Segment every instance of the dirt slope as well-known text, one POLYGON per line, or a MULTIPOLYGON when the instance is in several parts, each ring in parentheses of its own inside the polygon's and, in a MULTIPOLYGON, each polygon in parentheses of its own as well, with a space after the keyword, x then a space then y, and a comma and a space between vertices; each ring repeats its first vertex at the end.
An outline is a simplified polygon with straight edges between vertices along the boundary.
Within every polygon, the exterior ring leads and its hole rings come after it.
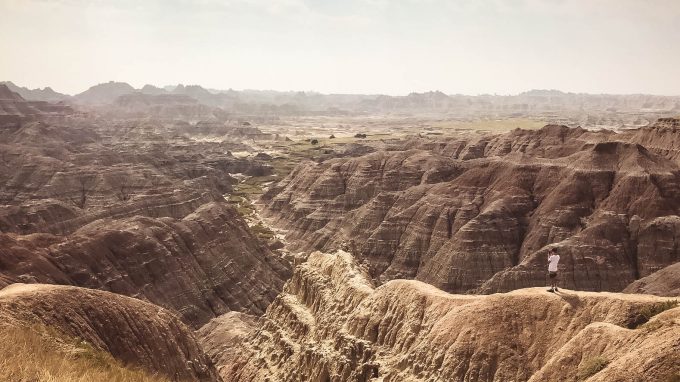
POLYGON ((647 276, 637 280, 624 289, 624 292, 629 293, 642 293, 663 296, 680 296, 680 262, 671 265, 647 276))
POLYGON ((74 287, 39 284, 15 284, 0 290, 0 315, 4 327, 23 327, 35 324, 43 325, 69 336, 80 338, 95 347, 109 353, 124 363, 166 376, 173 380, 215 381, 219 379, 213 366, 196 341, 193 333, 172 313, 160 307, 135 299, 106 292, 74 287))

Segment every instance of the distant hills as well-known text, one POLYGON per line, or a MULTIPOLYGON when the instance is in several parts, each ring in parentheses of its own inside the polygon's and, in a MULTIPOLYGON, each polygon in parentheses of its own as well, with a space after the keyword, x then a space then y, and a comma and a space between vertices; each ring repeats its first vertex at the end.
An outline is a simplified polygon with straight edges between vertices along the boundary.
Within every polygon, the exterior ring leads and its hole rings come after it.
POLYGON ((119 96, 130 94, 136 91, 132 86, 126 83, 110 81, 111 82, 96 85, 81 93, 74 96, 74 100, 77 102, 89 104, 106 104, 114 102, 119 96))
POLYGON ((25 87, 21 87, 16 85, 10 81, 0 82, 0 84, 6 85, 9 90, 18 94, 26 100, 37 101, 58 102, 67 100, 72 98, 68 95, 56 92, 50 87, 46 87, 42 89, 29 89, 25 87))
MULTIPOLYGON (((49 116, 61 116, 73 113, 72 108, 66 104, 43 101, 27 100, 18 92, 13 90, 16 86, 12 88, 5 83, 0 83, 0 127, 7 126, 15 126, 23 121, 40 119, 49 116)), ((36 90, 38 92, 42 92, 47 95, 44 91, 36 90)))
POLYGON ((314 92, 255 90, 225 90, 207 89, 198 85, 183 85, 159 87, 148 84, 137 90, 128 83, 111 81, 96 85, 81 93, 72 96, 59 93, 48 87, 43 89, 30 89, 18 86, 11 82, 3 82, 7 87, 27 100, 55 102, 64 101, 78 105, 102 106, 116 104, 119 97, 137 94, 160 96, 180 95, 188 98, 157 98, 148 100, 174 103, 188 101, 238 114, 278 115, 322 114, 327 115, 384 113, 409 114, 433 113, 458 118, 475 118, 481 115, 494 118, 522 117, 561 118, 567 116, 571 121, 588 124, 594 112, 599 119, 603 114, 632 115, 644 114, 654 120, 659 117, 679 115, 680 111, 680 96, 586 94, 582 93, 568 93, 557 90, 532 90, 515 95, 448 95, 440 91, 413 93, 403 96, 391 96, 375 94, 323 94, 314 92))

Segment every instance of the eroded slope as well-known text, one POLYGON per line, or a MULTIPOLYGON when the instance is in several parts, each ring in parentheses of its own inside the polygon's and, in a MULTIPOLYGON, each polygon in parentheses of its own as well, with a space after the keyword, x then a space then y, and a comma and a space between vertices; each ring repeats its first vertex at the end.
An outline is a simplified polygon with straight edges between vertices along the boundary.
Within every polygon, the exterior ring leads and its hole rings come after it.
POLYGON ((300 266, 264 316, 260 327, 252 332, 240 359, 229 365, 220 365, 222 375, 226 380, 347 381, 498 381, 551 380, 576 381, 581 369, 594 357, 601 357, 608 365, 590 380, 662 380, 679 372, 676 352, 680 346, 680 308, 671 309, 647 321, 640 314, 663 304, 667 299, 643 295, 562 291, 554 295, 540 288, 518 290, 510 293, 484 296, 452 295, 418 281, 394 280, 375 288, 367 275, 348 253, 327 254, 315 252, 300 266))
POLYGON ((538 131, 517 130, 504 135, 444 141, 417 140, 362 157, 303 164, 264 195, 265 213, 281 227, 289 230, 288 239, 298 248, 328 250, 344 247, 368 264, 371 275, 382 282, 398 278, 414 278, 453 292, 497 292, 545 284, 545 255, 549 247, 556 247, 562 256, 561 282, 570 289, 619 291, 635 280, 680 260, 675 238, 680 211, 680 168, 672 156, 644 147, 634 133, 592 132, 560 126, 548 126, 538 131))
POLYGON ((100 289, 144 299, 177 312, 185 322, 198 327, 212 318, 232 310, 261 315, 281 288, 290 273, 288 266, 254 237, 236 211, 224 203, 211 203, 202 206, 195 212, 182 219, 137 217, 115 220, 98 220, 65 237, 45 234, 20 235, 0 234, 0 287, 15 282, 33 282, 76 285, 89 288, 100 289))
POLYGON ((0 290, 0 316, 2 320, 2 331, 39 324, 71 337, 80 338, 96 348, 107 352, 125 364, 142 368, 153 373, 157 373, 174 381, 218 381, 219 377, 209 358, 204 354, 193 333, 174 314, 160 307, 135 299, 106 292, 74 287, 38 284, 15 284, 0 290))

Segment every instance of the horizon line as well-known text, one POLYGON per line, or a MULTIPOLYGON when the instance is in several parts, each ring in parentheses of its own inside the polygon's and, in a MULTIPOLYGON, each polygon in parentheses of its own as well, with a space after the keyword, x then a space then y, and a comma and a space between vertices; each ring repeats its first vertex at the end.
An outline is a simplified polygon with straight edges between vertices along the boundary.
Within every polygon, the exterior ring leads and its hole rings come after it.
POLYGON ((49 89, 59 94, 74 97, 87 91, 97 86, 113 83, 130 85, 135 91, 140 91, 146 86, 152 86, 159 89, 165 90, 166 86, 175 88, 179 86, 196 86, 215 94, 231 91, 242 92, 252 91, 286 93, 310 93, 329 96, 336 95, 359 96, 373 96, 406 97, 413 94, 441 93, 447 96, 454 96, 477 97, 483 96, 506 97, 517 96, 534 91, 557 92, 564 94, 598 96, 652 96, 673 98, 680 97, 680 93, 676 94, 664 94, 637 92, 625 93, 568 91, 552 88, 534 88, 515 93, 502 93, 496 92, 492 93, 488 92, 474 94, 456 93, 450 93, 438 89, 422 91, 412 91, 406 94, 394 94, 375 92, 325 92, 314 90, 288 90, 247 88, 239 89, 227 88, 229 89, 220 89, 213 87, 207 87, 201 84, 179 83, 175 85, 166 85, 162 86, 146 83, 140 87, 136 87, 127 81, 117 81, 111 80, 97 83, 80 92, 72 94, 55 90, 52 86, 37 87, 33 88, 18 84, 11 80, 2 80, 0 83, 10 83, 17 87, 33 91, 43 91, 49 89))

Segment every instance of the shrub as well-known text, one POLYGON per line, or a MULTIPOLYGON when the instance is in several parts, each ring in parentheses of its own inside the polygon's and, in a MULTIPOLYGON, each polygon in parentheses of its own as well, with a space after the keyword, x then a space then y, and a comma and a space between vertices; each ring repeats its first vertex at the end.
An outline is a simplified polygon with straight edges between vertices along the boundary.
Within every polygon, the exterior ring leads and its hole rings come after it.
POLYGON ((629 328, 636 328, 643 324, 647 323, 651 318, 665 311, 676 307, 680 304, 678 300, 668 300, 665 301, 645 306, 638 310, 628 325, 629 328))
POLYGON ((679 303, 678 300, 670 300, 666 301, 647 306, 643 307, 640 311, 643 317, 644 317, 648 320, 660 313, 667 310, 677 307, 679 303))
POLYGON ((578 370, 577 377, 579 381, 583 381, 594 375, 605 368, 609 363, 609 361, 602 357, 598 356, 586 360, 582 362, 579 366, 578 370))
POLYGON ((315 145, 319 143, 317 139, 313 139, 309 142, 313 145, 315 145))
POLYGON ((362 133, 358 133, 353 137, 358 138, 366 138, 367 136, 367 135, 362 133))

